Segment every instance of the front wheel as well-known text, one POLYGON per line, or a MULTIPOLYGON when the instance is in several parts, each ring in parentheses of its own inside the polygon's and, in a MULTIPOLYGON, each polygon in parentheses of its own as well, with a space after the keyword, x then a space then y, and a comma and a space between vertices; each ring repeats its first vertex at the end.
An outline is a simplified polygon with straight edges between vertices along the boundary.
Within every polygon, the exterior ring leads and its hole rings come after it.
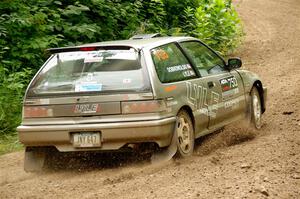
POLYGON ((195 139, 194 138, 194 130, 192 121, 189 115, 186 111, 180 111, 177 116, 176 128, 177 142, 177 150, 176 157, 187 157, 192 155, 194 148, 195 139))
POLYGON ((251 123, 256 129, 260 129, 262 125, 261 119, 262 117, 261 101, 259 93, 256 87, 253 87, 253 88, 250 94, 251 95, 250 110, 250 119, 251 123))

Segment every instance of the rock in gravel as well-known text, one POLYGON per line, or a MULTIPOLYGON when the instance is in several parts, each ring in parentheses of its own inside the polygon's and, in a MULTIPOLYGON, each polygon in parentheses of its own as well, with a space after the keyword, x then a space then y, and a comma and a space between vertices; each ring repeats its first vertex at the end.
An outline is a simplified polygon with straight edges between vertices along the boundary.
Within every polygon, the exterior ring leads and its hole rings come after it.
POLYGON ((55 184, 54 187, 56 188, 60 187, 60 184, 55 184))
POLYGON ((294 111, 285 111, 281 114, 286 115, 290 115, 294 113, 294 111))
POLYGON ((242 169, 247 169, 251 168, 251 165, 246 163, 243 163, 241 166, 242 169))
POLYGON ((265 182, 270 182, 268 178, 269 177, 264 177, 263 180, 265 182))
POLYGON ((300 179, 300 174, 297 173, 291 176, 293 179, 300 179))
POLYGON ((261 187, 256 189, 255 191, 256 191, 266 196, 269 196, 268 190, 263 186, 261 186, 261 187))

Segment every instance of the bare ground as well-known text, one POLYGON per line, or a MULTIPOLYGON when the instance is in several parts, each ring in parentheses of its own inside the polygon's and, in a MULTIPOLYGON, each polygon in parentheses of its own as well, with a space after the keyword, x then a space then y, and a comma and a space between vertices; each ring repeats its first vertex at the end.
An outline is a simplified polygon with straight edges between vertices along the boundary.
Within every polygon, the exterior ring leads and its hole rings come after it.
POLYGON ((107 164, 99 161, 102 157, 95 157, 97 163, 90 166, 90 160, 84 157, 77 160, 78 166, 71 168, 67 166, 58 170, 34 174, 23 172, 23 153, 19 152, 0 156, 0 198, 267 198, 300 198, 300 38, 300 0, 236 0, 237 9, 242 17, 247 35, 244 44, 237 54, 244 60, 244 67, 259 74, 269 89, 267 111, 264 117, 264 124, 260 132, 232 125, 221 132, 203 138, 197 142, 196 150, 194 156, 183 161, 171 161, 158 165, 152 165, 144 161, 130 160, 117 160, 113 157, 104 157, 113 164, 107 164))

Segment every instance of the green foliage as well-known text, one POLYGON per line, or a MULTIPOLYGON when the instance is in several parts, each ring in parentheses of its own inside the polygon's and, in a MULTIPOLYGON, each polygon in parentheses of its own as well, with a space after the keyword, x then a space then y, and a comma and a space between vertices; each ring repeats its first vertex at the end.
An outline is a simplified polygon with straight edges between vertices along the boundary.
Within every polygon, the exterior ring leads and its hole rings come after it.
POLYGON ((194 36, 199 38, 206 43, 217 50, 222 53, 227 53, 236 48, 240 43, 243 33, 241 24, 236 12, 232 6, 231 1, 217 0, 202 0, 202 4, 196 9, 194 21, 195 21, 195 28, 193 32, 194 36))
POLYGON ((18 137, 16 133, 12 133, 10 134, 2 135, 0 138, 0 155, 11 152, 16 151, 23 149, 23 147, 18 140, 18 137))
POLYGON ((1 76, 0 99, 0 128, 1 126, 0 132, 0 136, 6 133, 15 131, 15 127, 20 123, 21 109, 22 108, 21 103, 23 95, 27 85, 29 82, 29 78, 32 74, 32 70, 28 69, 25 69, 22 71, 9 74, 4 71, 0 71, 1 76))
POLYGON ((242 34, 242 27, 236 12, 231 4, 231 0, 189 0, 183 1, 173 0, 76 0, 3 0, 0 3, 0 136, 15 131, 15 127, 19 124, 21 115, 21 103, 24 92, 28 83, 49 55, 46 51, 47 48, 120 39, 126 39, 135 34, 159 32, 165 35, 188 35, 198 37, 222 53, 228 53, 238 45, 242 34))

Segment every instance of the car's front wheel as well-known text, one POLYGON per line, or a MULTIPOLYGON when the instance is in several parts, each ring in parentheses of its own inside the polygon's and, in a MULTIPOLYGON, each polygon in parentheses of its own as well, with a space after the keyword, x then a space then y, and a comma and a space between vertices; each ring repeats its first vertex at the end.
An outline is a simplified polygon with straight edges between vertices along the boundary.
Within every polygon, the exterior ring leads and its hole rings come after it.
POLYGON ((256 87, 253 87, 253 88, 250 94, 251 95, 250 110, 250 119, 251 123, 256 129, 260 129, 262 125, 262 114, 261 103, 261 99, 258 91, 256 87))
POLYGON ((176 157, 184 157, 191 156, 193 152, 194 148, 195 139, 194 138, 194 130, 192 121, 189 115, 186 111, 182 110, 184 111, 180 111, 177 116, 176 128, 177 142, 177 150, 176 157))

